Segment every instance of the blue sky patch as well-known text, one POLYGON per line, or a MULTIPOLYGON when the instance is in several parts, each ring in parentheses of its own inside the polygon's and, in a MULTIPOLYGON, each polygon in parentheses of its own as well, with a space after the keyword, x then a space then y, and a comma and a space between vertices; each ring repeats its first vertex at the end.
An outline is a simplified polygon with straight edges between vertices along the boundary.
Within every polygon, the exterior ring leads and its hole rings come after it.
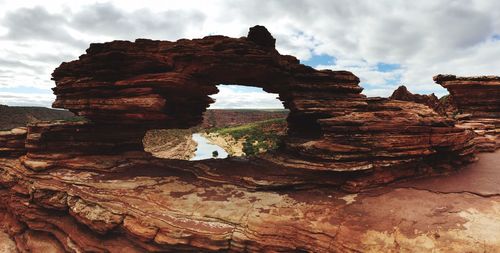
POLYGON ((377 64, 377 71, 382 72, 391 72, 400 68, 401 67, 400 64, 392 64, 380 62, 380 63, 377 64))
POLYGON ((319 65, 334 65, 336 61, 336 58, 332 56, 326 54, 322 54, 318 55, 317 54, 313 54, 313 55, 310 59, 303 61, 301 61, 302 64, 307 65, 313 67, 315 67, 319 65))

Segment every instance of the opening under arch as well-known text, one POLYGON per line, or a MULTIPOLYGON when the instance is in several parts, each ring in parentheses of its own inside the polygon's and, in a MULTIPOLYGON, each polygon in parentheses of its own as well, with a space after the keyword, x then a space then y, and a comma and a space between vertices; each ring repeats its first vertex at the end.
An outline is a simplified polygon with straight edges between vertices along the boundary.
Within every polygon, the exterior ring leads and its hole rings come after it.
POLYGON ((220 84, 216 86, 219 91, 215 94, 210 96, 215 102, 209 106, 203 116, 203 122, 198 126, 188 129, 158 129, 148 131, 143 141, 145 150, 160 158, 190 160, 201 160, 213 158, 225 158, 229 156, 250 156, 276 149, 280 144, 287 131, 286 119, 288 112, 279 98, 279 94, 269 93, 258 87, 244 85, 220 84))

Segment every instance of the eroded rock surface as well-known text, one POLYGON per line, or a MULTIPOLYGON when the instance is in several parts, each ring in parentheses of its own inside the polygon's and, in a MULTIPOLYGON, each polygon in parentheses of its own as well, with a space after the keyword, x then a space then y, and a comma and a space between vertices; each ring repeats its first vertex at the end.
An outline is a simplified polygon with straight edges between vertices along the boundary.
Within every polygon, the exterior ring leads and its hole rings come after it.
POLYGON ((126 161, 128 156, 133 157, 137 155, 145 158, 151 155, 143 151, 142 141, 145 131, 142 127, 120 127, 104 124, 100 125, 85 121, 68 122, 64 121, 57 121, 55 122, 41 122, 28 125, 28 132, 25 146, 27 154, 20 159, 24 165, 33 170, 39 171, 61 166, 76 168, 88 166, 98 170, 109 169, 116 165, 115 160, 126 161), (94 159, 86 159, 87 156, 94 157, 94 159), (81 162, 84 161, 89 164, 81 162))
POLYGON ((428 95, 414 94, 409 91, 403 84, 397 88, 389 98, 395 100, 409 101, 418 103, 426 105, 431 108, 439 114, 445 116, 450 117, 454 117, 457 109, 453 103, 453 99, 450 95, 446 95, 438 99, 433 93, 428 95))
POLYGON ((477 149, 481 151, 493 151, 500 148, 500 112, 500 77, 494 76, 462 77, 457 77, 453 75, 438 75, 433 78, 437 83, 448 89, 458 110, 458 115, 454 116, 457 120, 457 127, 474 130, 476 134, 475 141, 477 149))
POLYGON ((62 64, 54 73, 56 101, 53 106, 65 108, 89 120, 74 122, 42 122, 28 125, 25 145, 26 155, 16 158, 0 158, 0 205, 4 230, 15 240, 18 251, 27 252, 37 247, 56 252, 216 252, 225 251, 248 252, 302 252, 419 250, 424 252, 430 249, 468 251, 481 239, 486 250, 500 247, 497 238, 485 237, 477 228, 482 222, 498 224, 497 206, 490 199, 461 193, 451 195, 403 187, 384 187, 364 192, 360 190, 389 183, 398 179, 452 173, 473 159, 473 136, 469 131, 455 127, 453 120, 439 115, 427 106, 412 102, 366 97, 360 93, 359 78, 347 71, 316 70, 300 64, 296 58, 279 54, 274 48, 275 40, 264 27, 253 27, 247 37, 237 39, 219 36, 173 42, 144 40, 113 42, 93 45, 78 60, 62 64), (191 162, 156 158, 143 150, 142 138, 147 130, 154 128, 188 128, 201 122, 203 112, 212 101, 208 95, 218 92, 215 85, 220 83, 253 85, 278 94, 289 111, 287 136, 283 147, 275 152, 247 159, 237 158, 191 162))
POLYGON ((10 130, 6 130, 0 131, 0 157, 17 157, 21 156, 26 153, 25 146, 25 142, 27 134, 27 129, 24 127, 15 128, 10 130))
POLYGON ((415 94, 411 93, 404 85, 401 85, 395 90, 389 98, 395 100, 409 101, 418 103, 426 105, 442 115, 444 112, 441 107, 439 100, 433 93, 429 95, 425 95, 415 94))
MULTIPOLYGON (((12 159, 0 159, 2 170, 0 178, 3 185, 16 185, 12 188, 0 190, 0 200, 7 208, 3 210, 4 225, 19 245, 28 245, 42 235, 48 238, 44 243, 69 252, 146 252, 213 251, 258 252, 262 251, 357 252, 403 251, 422 252, 434 251, 473 252, 496 252, 500 247, 496 233, 500 227, 499 213, 500 193, 496 164, 500 153, 480 154, 480 163, 470 165, 466 174, 453 176, 453 181, 462 183, 458 189, 447 183, 447 175, 427 181, 412 181, 355 194, 349 194, 330 188, 315 188, 300 190, 287 189, 266 191, 254 191, 235 183, 204 180, 174 169, 182 163, 171 163, 155 159, 144 164, 149 170, 137 171, 137 164, 123 167, 118 171, 108 172, 74 171, 60 168, 44 172, 33 172, 12 159), (488 189, 474 187, 474 181, 483 178, 485 170, 490 172, 488 189)), ((222 164, 212 161, 191 164, 207 171, 236 164, 226 161, 222 164)))
MULTIPOLYGON (((436 155, 448 163, 449 159, 459 162, 468 162, 471 158, 471 146, 465 131, 455 128, 453 122, 415 103, 389 100, 369 99, 360 93, 359 78, 347 71, 316 70, 302 64, 293 56, 280 55, 274 47, 274 38, 264 27, 252 27, 248 36, 239 39, 220 36, 210 36, 200 39, 171 41, 156 41, 141 39, 134 42, 120 41, 92 45, 78 60, 62 64, 52 73, 56 84, 54 91, 57 97, 54 106, 68 109, 78 115, 86 117, 97 125, 113 125, 125 130, 135 126, 154 128, 187 128, 201 123, 203 113, 208 105, 213 102, 209 95, 217 92, 216 84, 223 83, 258 86, 269 92, 278 93, 286 108, 290 110, 287 120, 288 132, 283 150, 269 158, 274 162, 299 170, 352 171, 380 171, 400 166, 403 174, 431 174, 441 161, 432 157, 436 155), (430 171, 421 170, 415 173, 415 163, 431 163, 430 171), (410 164, 411 169, 402 164, 410 164)), ((387 177, 379 181, 391 181, 399 176, 387 177)))

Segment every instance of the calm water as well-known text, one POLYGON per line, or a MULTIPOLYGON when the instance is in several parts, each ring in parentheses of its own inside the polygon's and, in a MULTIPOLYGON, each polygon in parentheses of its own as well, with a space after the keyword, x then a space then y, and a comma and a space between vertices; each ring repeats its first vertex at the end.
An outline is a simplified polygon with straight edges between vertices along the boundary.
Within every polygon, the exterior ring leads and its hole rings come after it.
POLYGON ((197 149, 193 158, 189 159, 192 160, 200 160, 213 158, 212 153, 213 151, 217 151, 219 155, 215 158, 225 158, 229 155, 228 154, 224 149, 217 145, 211 143, 204 137, 200 134, 196 133, 192 135, 192 139, 198 144, 197 149))

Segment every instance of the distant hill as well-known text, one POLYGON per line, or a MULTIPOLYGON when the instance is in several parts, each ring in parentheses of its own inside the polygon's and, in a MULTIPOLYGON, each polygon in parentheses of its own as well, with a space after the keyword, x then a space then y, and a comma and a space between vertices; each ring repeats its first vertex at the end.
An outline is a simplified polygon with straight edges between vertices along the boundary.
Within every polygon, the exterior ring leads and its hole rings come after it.
MULTIPOLYGON (((229 127, 234 126, 272 119, 281 118, 286 118, 289 111, 284 109, 210 109, 205 112, 203 122, 200 127, 204 129, 229 127)), ((73 120, 78 117, 66 110, 60 110, 41 107, 8 106, 4 105, 0 105, 0 130, 10 129, 21 126, 25 126, 27 123, 40 121, 53 120, 73 120)))
POLYGON ((201 127, 206 129, 209 128, 218 128, 234 126, 246 124, 254 122, 263 121, 271 119, 282 118, 286 118, 289 112, 288 110, 284 109, 210 109, 205 112, 203 122, 201 127))
POLYGON ((42 107, 34 107, 12 106, 0 105, 0 130, 10 129, 21 126, 24 126, 28 123, 40 121, 51 120, 64 120, 75 119, 76 117, 73 113, 63 110, 59 110, 42 107))

